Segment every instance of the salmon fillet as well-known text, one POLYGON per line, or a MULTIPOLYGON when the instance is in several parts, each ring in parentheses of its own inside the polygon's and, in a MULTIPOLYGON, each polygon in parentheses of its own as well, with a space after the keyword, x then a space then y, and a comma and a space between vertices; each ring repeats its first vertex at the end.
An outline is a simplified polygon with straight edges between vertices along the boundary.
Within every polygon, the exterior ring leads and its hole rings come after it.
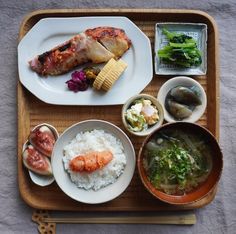
POLYGON ((98 28, 89 29, 84 32, 77 35, 60 45, 42 54, 38 55, 33 59, 29 63, 32 70, 43 76, 51 75, 52 76, 59 75, 67 72, 79 65, 86 64, 84 63, 91 62, 97 64, 106 62, 113 58, 119 58, 130 48, 131 44, 130 40, 122 29, 110 27, 96 27, 98 28))
POLYGON ((97 151, 93 151, 84 155, 80 155, 76 157, 71 160, 69 166, 72 171, 77 172, 81 172, 85 171, 88 172, 92 172, 98 169, 101 169, 111 161, 113 157, 113 154, 109 151, 103 151, 99 152, 97 151))

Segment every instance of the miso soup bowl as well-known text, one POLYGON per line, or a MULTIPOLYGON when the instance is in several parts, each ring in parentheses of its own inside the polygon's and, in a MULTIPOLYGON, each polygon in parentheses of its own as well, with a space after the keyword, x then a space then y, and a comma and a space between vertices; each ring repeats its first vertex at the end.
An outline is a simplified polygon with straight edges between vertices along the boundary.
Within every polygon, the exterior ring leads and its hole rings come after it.
POLYGON ((187 205, 199 201, 208 195, 213 192, 216 187, 221 176, 223 165, 223 156, 219 145, 217 141, 211 132, 205 128, 193 123, 185 122, 174 122, 176 123, 171 123, 163 125, 159 128, 146 137, 139 151, 137 162, 139 175, 143 184, 148 191, 155 197, 164 202, 175 205, 187 205), (193 133, 197 135, 202 135, 207 142, 211 149, 212 167, 211 171, 206 180, 206 181, 201 184, 197 187, 191 191, 182 195, 169 195, 155 188, 149 180, 145 169, 143 164, 144 154, 144 150, 146 145, 151 139, 154 135, 161 131, 167 129, 172 129, 174 130, 179 129, 183 131, 187 131, 193 133))

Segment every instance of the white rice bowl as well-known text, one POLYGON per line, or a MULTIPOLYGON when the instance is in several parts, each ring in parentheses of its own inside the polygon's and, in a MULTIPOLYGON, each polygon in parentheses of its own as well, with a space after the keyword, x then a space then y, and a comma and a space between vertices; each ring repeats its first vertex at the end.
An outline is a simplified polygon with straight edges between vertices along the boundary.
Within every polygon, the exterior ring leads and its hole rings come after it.
MULTIPOLYGON (((128 137, 120 128, 109 122, 101 120, 91 119, 93 120, 86 120, 75 124, 65 130, 59 137, 55 144, 51 158, 52 169, 55 181, 62 191, 71 198, 77 201, 89 204, 97 204, 107 202, 117 197, 124 192, 129 185, 131 181, 134 174, 136 162, 135 152, 132 143, 128 137), (115 182, 111 183, 108 185, 97 190, 91 188, 91 189, 80 188, 73 182, 69 173, 65 168, 65 149, 75 140, 76 142, 76 136, 86 132, 90 132, 96 129, 97 130, 101 130, 116 138, 116 145, 110 142, 112 144, 105 144, 106 140, 102 143, 101 139, 98 141, 99 147, 104 147, 103 149, 107 149, 106 147, 112 147, 112 150, 118 150, 118 148, 125 154, 125 158, 126 164, 123 169, 122 172, 118 178, 116 176, 115 182), (119 146, 117 147, 117 142, 119 146)), ((95 145, 94 140, 90 139, 90 145, 95 145)), ((83 150, 85 150, 88 145, 87 146, 83 145, 83 150)), ((106 164, 107 168, 110 168, 110 164, 106 164)), ((109 177, 109 181, 113 180, 114 178, 109 177)), ((119 172, 117 168, 116 173, 119 172)), ((83 134, 84 137, 87 134, 83 134)), ((109 170, 105 170, 107 171, 112 172, 109 170)), ((118 154, 116 152, 115 156, 118 154)), ((73 157, 74 155, 70 156, 73 157)))
POLYGON ((104 187, 115 182, 119 176, 123 173, 126 165, 126 157, 124 153, 124 148, 120 140, 111 134, 101 130, 93 129, 95 130, 83 132, 78 133, 74 139, 68 144, 64 148, 64 155, 63 160, 65 169, 69 174, 72 181, 77 186, 86 190, 92 189, 96 191, 103 187, 104 187), (113 155, 113 159, 106 165, 102 168, 90 173, 86 172, 75 172, 69 169, 69 165, 70 161, 74 158, 79 155, 83 155, 92 151, 106 151, 104 150, 110 151, 113 155))

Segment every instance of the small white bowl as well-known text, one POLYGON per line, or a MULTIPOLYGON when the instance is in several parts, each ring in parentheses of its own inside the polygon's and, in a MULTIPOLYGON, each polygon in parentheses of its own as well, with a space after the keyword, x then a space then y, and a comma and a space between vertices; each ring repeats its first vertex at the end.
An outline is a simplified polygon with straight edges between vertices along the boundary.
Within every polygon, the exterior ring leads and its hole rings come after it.
MULTIPOLYGON (((43 187, 52 184, 54 181, 54 177, 53 175, 49 176, 41 175, 34 172, 30 170, 28 170, 29 174, 30 177, 33 182, 38 185, 43 187)), ((51 125, 46 123, 42 123, 34 127, 32 130, 33 131, 37 128, 41 126, 46 126, 52 131, 54 135, 56 140, 58 139, 59 135, 58 131, 57 130, 54 126, 51 125)), ((22 150, 22 154, 27 147, 29 143, 30 144, 28 140, 24 143, 22 150)))
POLYGON ((123 124, 127 131, 136 136, 141 136, 141 137, 149 135, 152 132, 161 126, 164 120, 164 114, 162 105, 160 104, 156 98, 150 95, 146 94, 140 94, 136 95, 127 100, 122 109, 122 120, 123 124), (156 106, 156 107, 158 111, 159 119, 157 123, 149 127, 148 128, 148 129, 138 132, 136 132, 132 131, 129 127, 129 123, 127 121, 125 117, 125 114, 127 110, 135 100, 141 99, 142 98, 147 99, 151 101, 154 106, 156 106))
MULTIPOLYGON (((53 175, 49 176, 45 175, 41 175, 34 172, 30 170, 28 170, 30 178, 31 178, 32 182, 42 187, 47 186, 53 183, 54 182, 54 178, 53 175)), ((24 151, 28 146, 30 144, 29 141, 26 141, 23 146, 22 150, 22 154, 24 151)))
POLYGON ((187 86, 185 87, 195 86, 199 89, 201 98, 202 104, 198 106, 196 106, 191 116, 180 121, 190 122, 194 123, 194 122, 198 121, 205 111, 207 103, 207 99, 206 94, 202 86, 195 80, 189 77, 182 76, 178 76, 171 79, 170 79, 163 84, 160 89, 157 96, 158 101, 162 104, 164 111, 164 119, 168 122, 177 122, 177 120, 169 114, 165 107, 165 100, 168 93, 172 88, 179 86, 187 86))
POLYGON ((136 161, 135 153, 134 148, 131 142, 124 132, 119 128, 111 123, 101 120, 86 120, 73 125, 67 129, 61 134, 56 143, 53 150, 52 157, 52 168, 54 177, 56 182, 63 192, 70 197, 75 200, 84 203, 90 204, 94 204, 103 203, 111 200, 117 197, 127 188, 130 183, 134 173, 136 161), (64 167, 63 158, 64 147, 70 143, 74 139, 78 133, 83 132, 94 130, 94 129, 103 130, 106 132, 111 134, 120 140, 123 146, 126 157, 126 164, 125 168, 123 172, 117 179, 114 183, 95 191, 91 189, 87 190, 77 187, 76 184, 71 181, 69 174, 65 171, 64 167))

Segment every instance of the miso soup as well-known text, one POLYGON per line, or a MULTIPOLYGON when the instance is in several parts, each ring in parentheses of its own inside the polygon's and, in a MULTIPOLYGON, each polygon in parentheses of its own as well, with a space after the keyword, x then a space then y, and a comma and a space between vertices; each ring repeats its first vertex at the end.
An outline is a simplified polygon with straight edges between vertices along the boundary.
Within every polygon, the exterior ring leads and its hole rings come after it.
POLYGON ((196 188, 207 179, 212 167, 211 150, 205 138, 199 134, 198 135, 186 130, 178 130, 169 129, 165 130, 162 130, 154 135, 145 146, 144 151, 144 160, 143 164, 147 174, 148 178, 154 187, 159 190, 168 194, 175 195, 182 195, 191 191, 196 188))

